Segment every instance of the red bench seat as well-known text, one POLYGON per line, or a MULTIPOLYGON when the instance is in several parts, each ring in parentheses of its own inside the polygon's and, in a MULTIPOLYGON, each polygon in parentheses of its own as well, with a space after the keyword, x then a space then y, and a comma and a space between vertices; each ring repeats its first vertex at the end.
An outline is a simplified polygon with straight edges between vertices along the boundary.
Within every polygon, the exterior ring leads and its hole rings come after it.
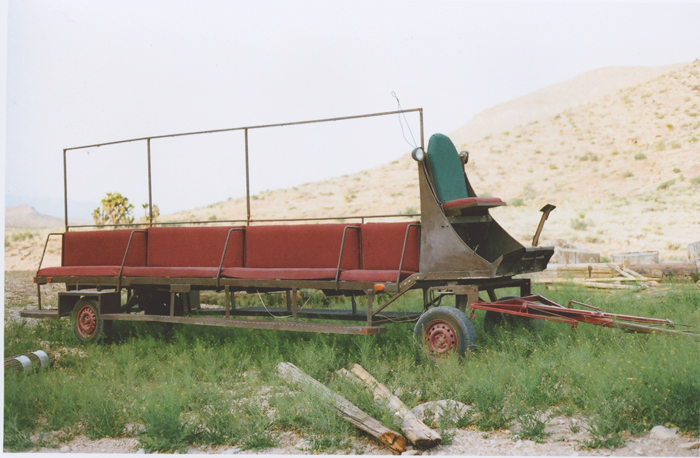
MULTIPOLYGON (((62 265, 58 267, 46 267, 39 270, 36 276, 118 276, 131 235, 134 230, 100 230, 85 232, 81 231, 64 233, 62 237, 62 265)), ((125 266, 146 266, 146 233, 137 231, 133 235, 125 266)))
POLYGON ((271 280, 275 279, 292 280, 335 280, 342 250, 342 259, 341 270, 358 269, 360 264, 359 235, 358 226, 338 224, 309 225, 290 225, 250 226, 246 228, 245 267, 223 269, 222 276, 232 278, 271 280), (345 241, 343 245, 344 233, 345 241))
POLYGON ((223 265, 227 267, 239 267, 243 265, 243 259, 244 229, 227 227, 150 227, 148 231, 148 239, 147 262, 146 266, 124 268, 123 275, 129 277, 202 278, 217 278, 227 237, 229 241, 223 265))
POLYGON ((255 280, 335 280, 361 282, 391 282, 408 277, 419 270, 420 240, 420 228, 414 223, 371 223, 359 225, 328 224, 253 226, 245 227, 155 227, 144 230, 106 230, 86 232, 68 232, 63 235, 63 266, 42 268, 38 276, 118 276, 130 236, 133 232, 132 242, 121 275, 126 277, 181 278, 217 278, 220 273, 222 277, 255 280), (229 240, 221 271, 219 271, 228 236, 229 240), (403 266, 399 265, 406 242, 403 266))
POLYGON ((343 271, 340 276, 340 280, 346 281, 383 282, 402 280, 410 275, 419 271, 420 259, 420 227, 415 223, 400 223, 369 223, 361 225, 362 251, 362 269, 343 271), (408 233, 404 258, 400 277, 399 271, 404 244, 408 228, 408 233))

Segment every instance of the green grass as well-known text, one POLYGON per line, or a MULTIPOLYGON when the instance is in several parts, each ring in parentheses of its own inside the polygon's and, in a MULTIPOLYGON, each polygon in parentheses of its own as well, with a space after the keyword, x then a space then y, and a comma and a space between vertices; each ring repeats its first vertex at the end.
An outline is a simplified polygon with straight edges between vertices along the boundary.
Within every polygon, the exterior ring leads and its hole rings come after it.
MULTIPOLYGON (((631 334, 581 323, 576 334, 565 324, 547 322, 539 335, 520 329, 485 335, 482 330, 483 313, 475 315, 480 348, 462 361, 455 357, 433 364, 416 357, 411 341, 412 324, 390 324, 383 336, 348 336, 180 326, 165 334, 159 324, 115 322, 113 336, 100 345, 83 346, 75 340, 68 320, 44 320, 33 326, 10 322, 5 329, 5 357, 48 347, 61 355, 53 369, 31 374, 9 373, 5 376, 4 415, 4 450, 11 451, 30 450, 43 445, 56 445, 80 434, 98 437, 136 437, 146 451, 184 451, 189 445, 236 446, 248 451, 275 447, 282 431, 295 431, 307 440, 310 452, 354 451, 351 439, 361 434, 312 394, 295 391, 276 376, 275 365, 287 360, 344 396, 392 429, 400 429, 391 413, 375 404, 369 392, 334 375, 336 370, 358 362, 393 391, 401 387, 400 397, 410 407, 429 400, 451 399, 472 405, 474 415, 459 424, 485 431, 511 428, 516 420, 521 424, 520 437, 544 440, 545 410, 557 415, 580 415, 586 419, 591 436, 585 447, 619 447, 624 432, 639 434, 658 424, 671 425, 697 436, 700 407, 700 357, 698 342, 685 338, 631 334)), ((571 298, 602 307, 605 311, 664 318, 700 329, 700 289, 692 284, 674 284, 666 296, 637 296, 628 292, 609 294, 568 286, 540 292, 563 305, 571 298)), ((314 295, 309 302, 315 307, 340 305, 337 299, 314 295)), ((417 305, 419 296, 398 301, 402 309, 417 305)), ((437 425, 450 438, 448 424, 437 425)))

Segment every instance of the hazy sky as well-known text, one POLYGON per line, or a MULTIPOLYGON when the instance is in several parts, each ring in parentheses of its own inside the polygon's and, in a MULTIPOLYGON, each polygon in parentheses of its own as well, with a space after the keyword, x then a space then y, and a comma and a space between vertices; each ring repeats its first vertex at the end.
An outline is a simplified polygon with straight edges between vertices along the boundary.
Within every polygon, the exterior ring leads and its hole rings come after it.
MULTIPOLYGON (((700 3, 561 3, 437 1, 278 1, 89 1, 10 1, 7 17, 6 205, 29 203, 41 212, 62 216, 63 187, 62 148, 144 136, 396 110, 395 91, 404 108, 424 107, 426 138, 434 132, 451 133, 483 109, 597 68, 611 66, 657 66, 700 59, 700 3)), ((386 163, 411 150, 411 146, 404 139, 397 116, 381 120, 250 132, 252 193, 333 177, 386 163)), ((238 133, 152 141, 154 200, 166 213, 244 195, 243 136, 238 133)), ((119 147, 92 149, 68 154, 70 217, 86 218, 107 191, 120 191, 138 207, 147 200, 146 145, 142 142, 119 147)), ((407 115, 414 137, 418 140, 418 116, 407 115)))

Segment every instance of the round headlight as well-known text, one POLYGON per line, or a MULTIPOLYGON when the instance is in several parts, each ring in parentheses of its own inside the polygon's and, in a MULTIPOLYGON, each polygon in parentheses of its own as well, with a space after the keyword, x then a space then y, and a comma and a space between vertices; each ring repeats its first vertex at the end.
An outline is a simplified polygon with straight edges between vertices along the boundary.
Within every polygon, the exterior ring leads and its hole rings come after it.
POLYGON ((425 153, 421 147, 414 148, 411 154, 412 158, 418 162, 422 162, 425 158, 425 153))
POLYGON ((469 157, 469 152, 467 151, 463 151, 459 153, 459 156, 463 164, 464 165, 468 163, 469 157))

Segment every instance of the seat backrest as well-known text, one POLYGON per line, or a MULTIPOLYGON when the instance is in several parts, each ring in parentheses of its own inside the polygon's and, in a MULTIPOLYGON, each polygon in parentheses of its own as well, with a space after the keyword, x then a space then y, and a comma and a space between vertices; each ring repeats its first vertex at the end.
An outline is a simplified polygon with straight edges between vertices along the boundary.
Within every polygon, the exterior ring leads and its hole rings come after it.
MULTIPOLYGON (((368 223, 361 226, 363 270, 398 270, 400 264, 407 225, 416 223, 397 222, 399 223, 368 223)), ((420 227, 410 227, 402 271, 419 271, 420 257, 420 227)))
POLYGON ((468 191, 467 184, 465 177, 464 168, 454 145, 447 135, 439 134, 435 134, 430 138, 427 152, 428 160, 427 162, 431 172, 433 184, 439 201, 443 203, 455 200, 471 197, 477 197, 468 191))
MULTIPOLYGON (((340 224, 305 224, 296 225, 248 226, 246 236, 246 267, 257 268, 337 268, 344 228, 348 225, 340 224)), ((347 270, 359 268, 359 231, 355 229, 347 229, 341 269, 347 270)))
MULTIPOLYGON (((148 266, 159 267, 218 267, 220 264, 228 233, 231 227, 150 227, 148 231, 148 266)), ((231 233, 224 263, 224 267, 243 267, 244 231, 236 230, 231 233)))
MULTIPOLYGON (((118 266, 122 264, 132 230, 106 230, 67 232, 63 234, 62 266, 118 266)), ((146 266, 146 234, 142 232, 136 232, 133 236, 125 266, 146 266)))

